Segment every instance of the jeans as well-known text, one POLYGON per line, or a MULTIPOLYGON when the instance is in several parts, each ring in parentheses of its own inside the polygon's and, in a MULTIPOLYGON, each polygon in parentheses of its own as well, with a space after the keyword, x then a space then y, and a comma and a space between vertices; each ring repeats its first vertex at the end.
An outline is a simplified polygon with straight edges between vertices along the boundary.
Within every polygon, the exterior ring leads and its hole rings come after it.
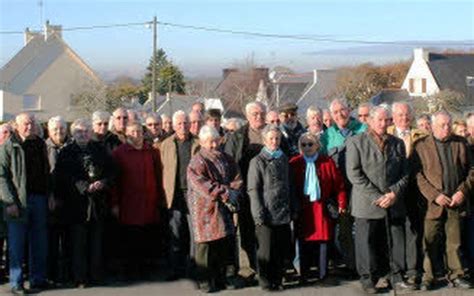
POLYGON ((10 284, 11 288, 17 288, 22 286, 23 282, 22 264, 24 259, 25 243, 28 238, 29 262, 29 277, 30 285, 40 285, 44 283, 46 279, 47 259, 47 216, 48 206, 47 197, 43 195, 32 194, 27 196, 27 208, 26 212, 27 218, 27 222, 8 222, 9 256, 10 254, 10 284))

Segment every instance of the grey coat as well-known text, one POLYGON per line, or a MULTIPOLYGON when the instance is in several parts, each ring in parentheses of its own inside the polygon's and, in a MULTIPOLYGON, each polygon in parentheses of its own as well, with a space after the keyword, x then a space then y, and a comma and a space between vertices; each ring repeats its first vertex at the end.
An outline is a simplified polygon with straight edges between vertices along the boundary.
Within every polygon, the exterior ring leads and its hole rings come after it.
POLYGON ((346 169, 348 178, 353 185, 352 192, 352 215, 357 218, 374 219, 379 219, 385 217, 386 210, 374 205, 373 202, 386 193, 393 191, 396 195, 396 200, 394 205, 390 209, 390 213, 391 217, 398 218, 404 217, 406 213, 404 202, 404 192, 408 185, 409 179, 409 165, 405 155, 405 149, 403 141, 389 134, 384 153, 381 152, 371 135, 367 131, 348 140, 347 144, 346 169))
POLYGON ((289 177, 289 169, 288 158, 284 155, 277 159, 273 158, 262 150, 259 154, 250 161, 249 170, 247 178, 247 192, 250 198, 251 212, 256 225, 281 225, 290 223, 293 204, 291 200, 289 177))

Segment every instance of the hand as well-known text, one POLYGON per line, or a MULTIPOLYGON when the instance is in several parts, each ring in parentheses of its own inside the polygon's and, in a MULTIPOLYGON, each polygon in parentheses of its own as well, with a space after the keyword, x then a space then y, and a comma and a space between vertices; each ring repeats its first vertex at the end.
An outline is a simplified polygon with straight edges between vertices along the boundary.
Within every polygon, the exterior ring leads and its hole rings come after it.
POLYGON ((449 207, 456 207, 460 205, 464 202, 464 195, 461 191, 457 191, 451 198, 451 204, 450 202, 449 207))
POLYGON ((19 217, 19 210, 17 205, 16 204, 12 204, 12 205, 6 207, 6 213, 11 217, 15 217, 13 218, 19 217))
POLYGON ((102 181, 96 181, 92 183, 91 183, 88 188, 87 190, 90 194, 91 193, 102 190, 105 187, 102 181))
POLYGON ((449 206, 451 202, 452 202, 450 198, 443 194, 440 194, 437 198, 436 196, 435 202, 440 206, 445 207, 449 206))
POLYGON ((119 207, 117 206, 113 206, 111 210, 112 214, 115 218, 119 218, 119 207))
POLYGON ((48 201, 48 207, 50 211, 54 211, 55 210, 57 205, 56 206, 56 201, 54 197, 53 196, 49 196, 48 201))
POLYGON ((394 192, 389 192, 383 196, 378 200, 376 201, 379 201, 378 204, 379 207, 386 209, 390 207, 394 204, 396 200, 396 196, 394 192))
POLYGON ((346 213, 346 209, 342 208, 338 208, 340 209, 338 211, 340 215, 345 214, 346 213))

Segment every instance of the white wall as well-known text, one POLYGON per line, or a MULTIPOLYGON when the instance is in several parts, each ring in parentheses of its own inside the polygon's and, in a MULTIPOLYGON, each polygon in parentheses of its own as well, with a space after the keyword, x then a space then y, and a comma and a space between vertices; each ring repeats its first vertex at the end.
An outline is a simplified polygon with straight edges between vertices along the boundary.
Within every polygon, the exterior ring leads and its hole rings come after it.
POLYGON ((406 77, 403 83, 401 88, 405 89, 409 92, 410 96, 420 96, 424 97, 429 96, 435 94, 439 92, 439 88, 433 76, 425 59, 427 53, 421 49, 415 49, 414 59, 406 77), (409 82, 411 78, 415 80, 413 93, 410 92, 410 86, 409 82), (422 93, 422 78, 426 79, 426 93, 422 93))

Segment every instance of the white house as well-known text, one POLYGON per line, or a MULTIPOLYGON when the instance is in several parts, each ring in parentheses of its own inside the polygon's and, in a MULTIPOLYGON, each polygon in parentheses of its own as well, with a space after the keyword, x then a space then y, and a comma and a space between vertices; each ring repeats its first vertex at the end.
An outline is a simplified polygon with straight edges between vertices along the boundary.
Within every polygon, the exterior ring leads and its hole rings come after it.
POLYGON ((416 48, 414 51, 414 58, 411 66, 401 88, 407 90, 410 96, 415 97, 426 97, 437 93, 442 90, 448 90, 456 91, 461 93, 470 100, 474 100, 474 85, 473 81, 474 73, 474 54, 446 54, 432 53, 422 48, 416 48))
POLYGON ((62 27, 50 25, 47 21, 42 32, 32 32, 26 29, 24 47, 7 63, 0 69, 0 120, 4 121, 12 118, 17 114, 23 111, 33 112, 39 120, 45 121, 52 116, 59 115, 63 116, 66 120, 71 121, 80 116, 80 109, 76 106, 72 98, 86 90, 90 90, 92 86, 102 85, 102 81, 94 72, 62 39, 62 27))

